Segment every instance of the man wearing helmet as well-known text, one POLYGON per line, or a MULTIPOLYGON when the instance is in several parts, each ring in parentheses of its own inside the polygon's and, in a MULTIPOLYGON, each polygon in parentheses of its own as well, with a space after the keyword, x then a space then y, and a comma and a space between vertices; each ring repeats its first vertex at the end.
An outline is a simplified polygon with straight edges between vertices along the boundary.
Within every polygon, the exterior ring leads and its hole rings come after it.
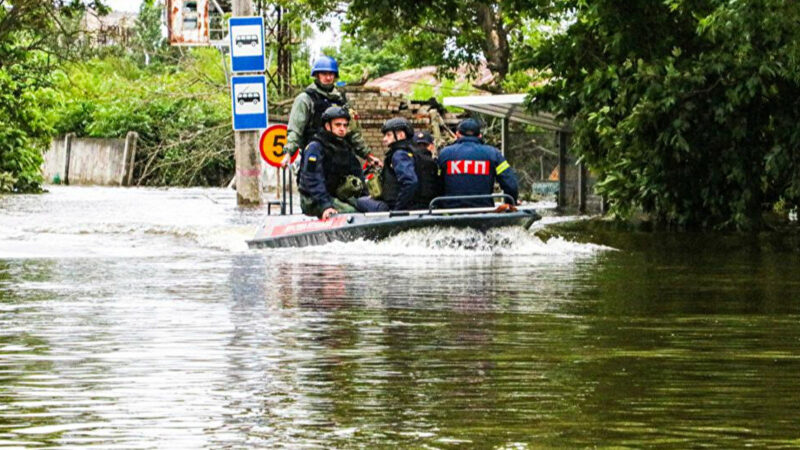
MULTIPOLYGON (((335 88, 335 81, 339 73, 337 62, 333 58, 324 55, 315 61, 311 73, 315 80, 300 94, 294 100, 289 117, 287 142, 284 147, 286 154, 283 161, 283 166, 287 165, 292 154, 308 145, 314 135, 323 125, 321 118, 323 113, 331 106, 338 106, 349 110, 345 94, 335 88)), ((371 154, 359 132, 353 131, 347 134, 346 138, 358 156, 379 164, 380 160, 371 154)))
POLYGON ((398 117, 387 120, 381 130, 384 135, 383 142, 389 149, 384 160, 382 174, 382 188, 381 201, 365 197, 360 198, 357 205, 363 211, 408 210, 427 207, 431 198, 437 194, 433 191, 438 190, 439 183, 438 171, 435 165, 425 164, 414 147, 412 140, 415 132, 406 118, 398 117))
MULTIPOLYGON (((497 148, 484 144, 482 137, 480 124, 476 120, 469 118, 458 123, 456 135, 457 139, 455 143, 443 149, 438 157, 438 163, 444 182, 445 195, 450 196, 477 195, 488 195, 493 193, 495 179, 505 193, 512 197, 516 203, 518 196, 518 185, 517 178, 502 154, 497 148)), ((446 203, 446 207, 478 207, 495 205, 491 199, 479 199, 477 200, 452 200, 446 203)))
POLYGON ((418 189, 415 209, 424 209, 428 207, 431 200, 439 196, 443 195, 443 186, 435 154, 436 150, 433 137, 431 133, 427 131, 415 131, 413 139, 415 167, 420 184, 418 189))
POLYGON ((356 199, 364 193, 363 172, 350 144, 346 138, 350 117, 349 112, 342 107, 332 106, 324 111, 320 118, 323 126, 311 138, 310 142, 304 150, 298 176, 298 187, 301 198, 301 207, 304 214, 318 217, 325 220, 338 213, 355 212, 356 199))

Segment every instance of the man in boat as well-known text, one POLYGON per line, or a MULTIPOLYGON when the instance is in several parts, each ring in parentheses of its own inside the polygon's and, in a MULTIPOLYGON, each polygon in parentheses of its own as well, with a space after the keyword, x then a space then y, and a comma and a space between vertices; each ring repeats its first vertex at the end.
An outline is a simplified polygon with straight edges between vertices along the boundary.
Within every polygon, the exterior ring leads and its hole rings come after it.
POLYGON ((356 212, 356 201, 364 192, 364 182, 362 169, 351 143, 346 137, 350 120, 350 114, 346 109, 338 106, 330 106, 321 116, 322 127, 313 137, 302 153, 302 159, 298 176, 298 188, 301 198, 301 208, 304 214, 318 217, 325 220, 338 213, 356 212))
POLYGON ((386 121, 381 130, 384 135, 382 143, 388 147, 388 151, 384 160, 381 175, 382 180, 381 199, 375 199, 368 197, 360 198, 357 205, 360 210, 367 211, 408 210, 428 207, 428 202, 437 195, 440 185, 438 169, 429 152, 427 159, 414 146, 413 140, 414 134, 413 128, 407 119, 400 117, 396 117, 386 121))
POLYGON ((413 137, 415 169, 420 183, 415 201, 415 205, 414 209, 426 209, 433 198, 443 195, 443 184, 435 154, 436 150, 434 139, 431 133, 427 131, 416 131, 413 137))
MULTIPOLYGON (((485 144, 482 139, 480 124, 474 119, 468 118, 458 124, 455 143, 443 149, 438 158, 438 164, 444 180, 445 196, 488 195, 493 194, 494 182, 498 182, 504 193, 513 198, 513 203, 517 204, 518 192, 518 183, 517 178, 502 154, 497 148, 485 144)), ((467 200, 452 200, 445 203, 445 207, 491 207, 495 205, 491 198, 467 200)))
MULTIPOLYGON (((287 166, 291 157, 297 150, 305 148, 314 136, 322 127, 322 114, 331 106, 340 106, 351 112, 344 92, 336 90, 335 82, 339 75, 338 64, 334 58, 324 55, 315 61, 311 71, 314 82, 295 98, 291 110, 288 122, 288 131, 287 141, 284 147, 285 156, 282 165, 287 166)), ((380 159, 371 154, 359 131, 349 130, 346 139, 357 155, 375 164, 380 164, 380 159)))

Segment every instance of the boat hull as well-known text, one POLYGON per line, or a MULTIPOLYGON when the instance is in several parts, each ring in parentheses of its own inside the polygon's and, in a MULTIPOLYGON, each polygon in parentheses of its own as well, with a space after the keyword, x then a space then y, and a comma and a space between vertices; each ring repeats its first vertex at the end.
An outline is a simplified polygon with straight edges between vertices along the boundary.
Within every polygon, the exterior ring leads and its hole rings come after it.
POLYGON ((494 228, 510 226, 521 226, 527 228, 534 222, 541 218, 534 209, 521 209, 515 212, 492 212, 473 214, 432 214, 426 211, 418 213, 387 214, 378 216, 366 214, 342 214, 325 221, 308 218, 288 217, 276 218, 261 228, 254 239, 247 241, 249 248, 300 247, 322 245, 333 242, 347 242, 360 239, 377 241, 410 230, 429 227, 442 227, 469 228, 484 231, 494 228))

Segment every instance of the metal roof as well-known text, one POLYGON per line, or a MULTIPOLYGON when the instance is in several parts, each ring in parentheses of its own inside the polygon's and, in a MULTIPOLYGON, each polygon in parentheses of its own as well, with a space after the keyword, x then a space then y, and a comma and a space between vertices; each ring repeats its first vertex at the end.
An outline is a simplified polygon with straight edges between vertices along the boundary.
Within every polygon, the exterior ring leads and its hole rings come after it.
POLYGON ((504 95, 449 97, 445 97, 443 101, 444 105, 462 108, 467 110, 513 121, 537 126, 552 131, 569 131, 569 126, 556 120, 555 116, 549 113, 542 113, 532 114, 527 111, 524 105, 526 94, 508 94, 504 95))

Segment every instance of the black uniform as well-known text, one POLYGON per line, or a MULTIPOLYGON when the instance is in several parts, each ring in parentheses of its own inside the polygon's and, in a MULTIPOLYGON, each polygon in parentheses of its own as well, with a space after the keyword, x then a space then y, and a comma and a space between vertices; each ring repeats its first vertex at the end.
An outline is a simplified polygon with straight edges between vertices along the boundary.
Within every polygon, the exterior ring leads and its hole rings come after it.
POLYGON ((318 209, 324 210, 333 206, 333 198, 338 187, 344 182, 348 175, 355 175, 363 181, 363 173, 361 166, 353 151, 345 140, 326 130, 322 130, 315 134, 306 148, 303 152, 303 159, 298 176, 298 187, 301 195, 310 198, 318 209))
POLYGON ((440 195, 443 190, 437 163, 429 151, 413 147, 407 140, 392 143, 384 161, 383 180, 383 193, 382 198, 393 210, 424 209, 428 207, 431 200, 440 195))

